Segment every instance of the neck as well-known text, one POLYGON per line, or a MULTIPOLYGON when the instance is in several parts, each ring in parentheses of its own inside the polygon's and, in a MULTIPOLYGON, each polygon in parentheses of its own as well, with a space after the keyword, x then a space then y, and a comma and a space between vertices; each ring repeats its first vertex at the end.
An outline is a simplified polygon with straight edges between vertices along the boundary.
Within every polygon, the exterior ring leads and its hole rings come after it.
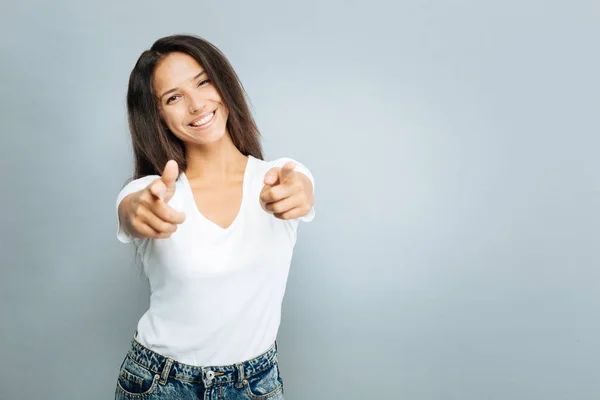
POLYGON ((234 145, 228 133, 226 133, 221 140, 213 143, 202 145, 186 144, 186 153, 187 167, 185 171, 186 177, 190 180, 199 179, 205 181, 213 181, 222 182, 238 175, 245 168, 247 157, 242 154, 234 145))

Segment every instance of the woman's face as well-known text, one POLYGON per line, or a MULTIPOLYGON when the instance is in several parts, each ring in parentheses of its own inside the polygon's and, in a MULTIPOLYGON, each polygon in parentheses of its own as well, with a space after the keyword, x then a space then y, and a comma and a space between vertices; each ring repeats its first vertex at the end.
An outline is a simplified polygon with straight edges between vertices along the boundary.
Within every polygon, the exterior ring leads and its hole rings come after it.
POLYGON ((203 68, 198 64, 194 58, 184 53, 171 53, 161 60, 155 69, 153 82, 155 93, 158 97, 160 114, 163 121, 173 134, 186 143, 207 144, 220 140, 226 133, 226 124, 228 116, 228 112, 219 95, 203 68))

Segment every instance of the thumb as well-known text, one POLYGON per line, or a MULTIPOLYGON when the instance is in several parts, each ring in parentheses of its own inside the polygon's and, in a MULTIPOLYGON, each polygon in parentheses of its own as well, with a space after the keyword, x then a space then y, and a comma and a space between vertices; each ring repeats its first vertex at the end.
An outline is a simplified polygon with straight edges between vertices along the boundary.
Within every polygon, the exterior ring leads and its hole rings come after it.
POLYGON ((173 160, 169 160, 166 165, 160 178, 152 184, 150 189, 152 194, 163 201, 168 202, 174 194, 176 185, 175 184, 178 174, 178 168, 177 163, 173 160))
POLYGON ((177 162, 173 160, 169 160, 166 165, 161 176, 161 180, 166 184, 167 189, 173 189, 174 191, 175 186, 175 182, 178 176, 179 171, 178 170, 178 166, 177 162))

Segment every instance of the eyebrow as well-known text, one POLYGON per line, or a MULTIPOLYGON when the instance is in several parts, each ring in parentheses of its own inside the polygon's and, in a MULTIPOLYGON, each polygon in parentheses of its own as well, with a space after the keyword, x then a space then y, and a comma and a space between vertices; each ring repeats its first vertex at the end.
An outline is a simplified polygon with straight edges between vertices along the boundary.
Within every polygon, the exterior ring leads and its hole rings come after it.
MULTIPOLYGON (((178 90, 180 88, 174 88, 164 92, 159 98, 162 102, 162 98, 166 95, 174 92, 178 90)), ((192 81, 197 79, 201 76, 206 73, 204 70, 191 79, 190 80, 192 81)))

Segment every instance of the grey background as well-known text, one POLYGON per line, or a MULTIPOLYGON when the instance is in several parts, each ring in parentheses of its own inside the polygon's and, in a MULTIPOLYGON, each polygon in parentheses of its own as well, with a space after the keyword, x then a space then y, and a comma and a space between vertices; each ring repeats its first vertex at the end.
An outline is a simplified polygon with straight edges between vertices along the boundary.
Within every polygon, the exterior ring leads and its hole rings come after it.
POLYGON ((131 248, 116 241, 114 200, 133 168, 124 104, 128 75, 140 53, 159 37, 174 33, 196 33, 213 42, 228 56, 249 92, 268 158, 292 156, 309 166, 317 179, 317 219, 301 226, 286 297, 279 339, 282 369, 289 399, 594 399, 600 395, 598 360, 600 355, 599 184, 600 3, 596 1, 443 1, 295 2, 105 1, 101 2, 4 0, 0 7, 0 100, 2 208, 0 303, 0 399, 111 399, 118 370, 136 325, 148 303, 148 285, 133 264, 131 248))

